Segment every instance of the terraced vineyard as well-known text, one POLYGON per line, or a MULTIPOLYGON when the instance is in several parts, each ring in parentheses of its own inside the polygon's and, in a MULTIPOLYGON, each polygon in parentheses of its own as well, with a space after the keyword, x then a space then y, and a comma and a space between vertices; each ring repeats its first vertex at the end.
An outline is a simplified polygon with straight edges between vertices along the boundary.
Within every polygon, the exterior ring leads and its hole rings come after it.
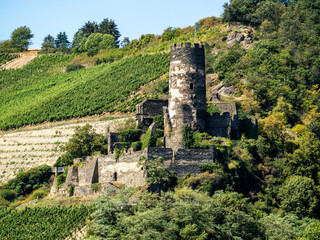
POLYGON ((116 125, 124 119, 120 119, 105 121, 100 121, 96 119, 90 121, 86 120, 78 123, 70 121, 69 122, 53 123, 51 125, 39 127, 32 130, 23 130, 11 132, 5 132, 0 135, 0 183, 5 182, 12 178, 20 171, 24 171, 36 166, 44 164, 51 166, 55 163, 57 159, 62 153, 59 148, 71 137, 74 132, 74 128, 77 126, 82 126, 88 123, 99 133, 105 134, 107 127, 109 127, 112 131, 116 125))

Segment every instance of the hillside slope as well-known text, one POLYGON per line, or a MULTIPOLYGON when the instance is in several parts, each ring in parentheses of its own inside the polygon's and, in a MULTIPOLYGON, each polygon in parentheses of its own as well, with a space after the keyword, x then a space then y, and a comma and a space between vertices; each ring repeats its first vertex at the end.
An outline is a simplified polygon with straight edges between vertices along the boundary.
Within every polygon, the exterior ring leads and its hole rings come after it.
POLYGON ((0 69, 7 69, 5 70, 20 68, 27 64, 35 58, 36 58, 38 54, 38 50, 37 49, 33 49, 31 50, 27 50, 29 51, 19 53, 19 57, 12 60, 0 66, 0 69))
POLYGON ((91 119, 80 119, 62 122, 58 122, 31 127, 14 131, 3 132, 0 136, 0 183, 6 182, 14 177, 18 172, 27 170, 40 165, 45 164, 52 166, 61 154, 60 146, 67 142, 74 132, 74 129, 79 126, 83 126, 86 124, 91 124, 97 133, 105 134, 108 127, 112 131, 127 118, 100 121, 98 117, 91 119))

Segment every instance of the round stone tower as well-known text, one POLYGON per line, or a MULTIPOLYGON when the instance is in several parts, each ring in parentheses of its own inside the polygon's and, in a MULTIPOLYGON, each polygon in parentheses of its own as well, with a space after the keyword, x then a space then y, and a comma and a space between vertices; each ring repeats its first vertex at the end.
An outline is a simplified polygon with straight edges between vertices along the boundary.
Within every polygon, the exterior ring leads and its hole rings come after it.
POLYGON ((190 125, 193 130, 198 130, 202 131, 205 130, 206 124, 206 90, 205 67, 205 61, 204 46, 197 44, 191 45, 191 43, 187 43, 183 44, 173 44, 171 47, 170 72, 169 77, 169 92, 168 111, 172 129, 172 132, 179 134, 185 125, 190 125))

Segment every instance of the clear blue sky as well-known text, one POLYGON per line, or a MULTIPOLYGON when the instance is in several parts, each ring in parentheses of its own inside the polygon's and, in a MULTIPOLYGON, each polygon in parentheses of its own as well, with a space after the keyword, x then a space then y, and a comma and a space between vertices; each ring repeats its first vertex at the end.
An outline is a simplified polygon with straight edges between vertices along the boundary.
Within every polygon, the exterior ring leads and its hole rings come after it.
POLYGON ((30 28, 34 36, 31 47, 36 48, 40 48, 44 37, 49 34, 55 37, 60 32, 66 32, 68 36, 69 41, 72 41, 74 33, 88 21, 95 21, 99 23, 105 18, 113 19, 117 25, 121 35, 121 39, 128 36, 130 40, 138 38, 143 34, 161 34, 168 27, 179 27, 181 28, 193 25, 197 21, 203 18, 213 16, 219 17, 223 10, 222 4, 228 0, 132 0, 123 0, 119 1, 101 0, 57 0, 53 1, 49 0, 0 0, 0 41, 9 39, 13 30, 24 25, 30 28))

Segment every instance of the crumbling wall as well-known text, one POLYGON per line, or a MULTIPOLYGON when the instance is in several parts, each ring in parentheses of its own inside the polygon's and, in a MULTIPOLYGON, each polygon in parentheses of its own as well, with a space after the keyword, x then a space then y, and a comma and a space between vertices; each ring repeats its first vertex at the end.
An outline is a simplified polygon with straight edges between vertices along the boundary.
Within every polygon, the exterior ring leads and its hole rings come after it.
POLYGON ((207 125, 206 132, 213 136, 217 136, 229 138, 231 137, 231 118, 229 113, 227 112, 220 115, 219 113, 215 113, 211 116, 207 118, 207 125))
POLYGON ((153 120, 154 117, 158 115, 163 115, 163 107, 167 107, 168 105, 168 100, 154 100, 148 99, 150 100, 146 100, 140 104, 137 105, 136 111, 136 115, 135 117, 138 123, 142 128, 140 129, 144 132, 146 131, 148 127, 152 124, 153 120))
POLYGON ((114 149, 118 147, 117 144, 119 141, 120 143, 120 133, 117 133, 108 131, 107 134, 107 139, 108 149, 108 153, 113 153, 114 149))
POLYGON ((216 106, 217 106, 221 114, 222 113, 230 113, 231 121, 231 130, 230 137, 234 139, 238 139, 240 137, 239 128, 239 121, 237 108, 235 103, 227 103, 217 102, 213 104, 216 106))
POLYGON ((215 146, 213 146, 209 149, 180 149, 175 153, 174 154, 174 159, 170 162, 169 166, 170 170, 174 171, 176 172, 178 177, 182 177, 189 173, 193 175, 199 174, 200 170, 199 166, 204 163, 214 162, 215 158, 216 160, 217 152, 215 146))

